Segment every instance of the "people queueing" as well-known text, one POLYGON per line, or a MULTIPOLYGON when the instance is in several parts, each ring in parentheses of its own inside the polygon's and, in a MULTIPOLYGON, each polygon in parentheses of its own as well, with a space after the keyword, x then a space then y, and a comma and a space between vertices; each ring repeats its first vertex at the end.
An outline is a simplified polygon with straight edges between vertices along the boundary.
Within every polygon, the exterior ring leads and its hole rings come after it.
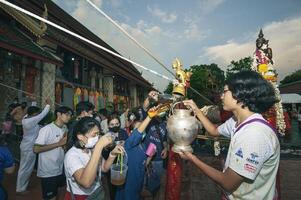
POLYGON ((66 125, 70 120, 72 115, 72 111, 69 107, 61 106, 55 110, 55 114, 56 118, 55 121, 47 125, 40 130, 33 149, 35 153, 39 153, 38 162, 37 176, 41 179, 42 193, 43 199, 50 200, 54 200, 59 193, 62 187, 65 186, 66 181, 63 172, 64 154, 65 156, 64 148, 63 148, 66 143, 67 139, 67 134, 68 130, 66 125))
POLYGON ((224 110, 233 112, 234 116, 221 125, 216 128, 203 114, 192 100, 187 100, 183 103, 191 107, 207 131, 213 136, 223 135, 232 139, 231 140, 223 172, 217 170, 206 164, 190 152, 183 152, 179 155, 191 161, 201 170, 223 188, 224 192, 222 199, 277 199, 276 184, 276 176, 278 168, 280 156, 280 147, 277 136, 275 131, 262 116, 261 114, 273 106, 276 101, 275 93, 272 85, 256 72, 247 71, 243 71, 233 75, 227 80, 221 95, 224 110))
POLYGON ((126 179, 124 185, 117 187, 116 193, 115 200, 137 200, 141 199, 140 196, 143 188, 144 182, 145 170, 147 159, 148 157, 146 153, 146 149, 145 145, 141 145, 146 134, 145 130, 154 117, 158 114, 156 108, 151 108, 148 113, 147 117, 142 121, 138 121, 141 119, 138 117, 136 118, 132 132, 128 139, 125 142, 124 147, 126 151, 128 158, 128 169, 126 179))
POLYGON ((40 128, 39 122, 47 115, 50 110, 50 100, 48 97, 46 100, 46 104, 42 112, 39 107, 33 106, 28 107, 27 111, 27 115, 23 118, 22 122, 23 132, 23 138, 20 145, 20 163, 17 180, 16 189, 17 194, 23 194, 28 193, 27 188, 32 171, 33 171, 36 159, 36 155, 33 150, 34 143, 38 135, 40 128))
POLYGON ((101 178, 101 172, 106 172, 109 170, 117 155, 118 154, 124 154, 124 148, 120 145, 116 145, 114 149, 110 153, 107 159, 102 158, 102 150, 113 142, 113 138, 111 135, 107 134, 99 138, 100 132, 100 127, 98 122, 91 117, 82 117, 74 127, 73 138, 74 145, 66 154, 64 162, 67 184, 67 192, 65 196, 65 200, 76 200, 91 199, 104 200, 105 198, 104 190, 100 180, 101 178))
POLYGON ((4 172, 6 174, 11 174, 14 172, 15 166, 15 162, 12 154, 4 143, 5 143, 4 138, 0 138, 0 199, 3 200, 7 200, 9 195, 8 195, 6 190, 3 186, 2 184, 4 176, 4 172))

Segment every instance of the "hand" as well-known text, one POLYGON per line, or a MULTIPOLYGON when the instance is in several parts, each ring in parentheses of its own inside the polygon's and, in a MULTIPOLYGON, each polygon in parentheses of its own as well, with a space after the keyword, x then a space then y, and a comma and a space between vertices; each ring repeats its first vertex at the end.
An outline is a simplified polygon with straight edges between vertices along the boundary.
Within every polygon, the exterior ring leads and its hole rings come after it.
POLYGON ((122 154, 122 156, 125 152, 125 150, 123 146, 121 145, 116 145, 115 147, 111 152, 111 153, 113 156, 117 156, 117 154, 122 154))
POLYGON ((183 102, 185 106, 187 106, 191 107, 191 108, 195 113, 198 109, 199 111, 199 109, 193 100, 184 100, 183 102))
POLYGON ((153 107, 148 110, 148 116, 151 118, 155 117, 158 113, 158 108, 159 108, 161 104, 160 104, 157 106, 153 107))
POLYGON ((67 140, 67 135, 64 134, 64 135, 60 140, 58 143, 59 146, 64 146, 66 144, 67 140))
POLYGON ((191 152, 187 151, 183 151, 179 153, 179 154, 182 159, 189 160, 191 161, 192 160, 194 156, 191 152))
POLYGON ((51 102, 50 97, 47 97, 45 101, 46 104, 51 105, 51 102))
POLYGON ((97 143, 96 146, 99 146, 103 148, 107 146, 113 142, 113 139, 111 135, 109 134, 105 134, 104 136, 100 137, 100 138, 97 143))
POLYGON ((168 153, 168 149, 166 148, 164 148, 161 153, 161 158, 164 159, 167 157, 168 153))

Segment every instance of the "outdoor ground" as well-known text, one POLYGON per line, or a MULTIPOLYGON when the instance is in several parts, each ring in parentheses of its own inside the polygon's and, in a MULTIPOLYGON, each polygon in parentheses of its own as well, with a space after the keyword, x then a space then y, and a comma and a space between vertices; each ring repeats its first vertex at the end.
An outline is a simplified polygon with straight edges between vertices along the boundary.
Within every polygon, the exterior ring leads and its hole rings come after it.
MULTIPOLYGON (((284 138, 280 139, 282 152, 280 165, 281 183, 281 200, 297 200, 301 199, 301 175, 300 171, 301 167, 301 132, 297 127, 297 122, 293 120, 292 125, 293 129, 290 135, 284 138)), ((209 179, 193 165, 186 161, 184 161, 181 196, 182 200, 220 200, 220 189, 214 182, 209 179)), ((23 196, 16 196, 15 189, 17 172, 17 168, 15 173, 11 176, 6 175, 3 182, 4 183, 4 187, 8 189, 9 200, 41 200, 41 188, 39 179, 36 176, 35 172, 32 174, 29 186, 30 193, 23 196)), ((217 168, 221 168, 221 161, 210 155, 214 155, 208 152, 204 153, 204 149, 200 149, 196 153, 200 158, 208 164, 217 168)), ((14 143, 15 139, 11 138, 10 144, 11 150, 17 159, 19 156, 18 144, 14 143)), ((164 200, 165 188, 165 179, 159 193, 155 199, 158 200, 164 200)), ((198 145, 205 144, 203 142, 196 144, 198 145)), ((59 199, 63 199, 63 195, 62 197, 59 199)), ((149 200, 150 198, 145 199, 149 200)))
MULTIPOLYGON (((214 182, 209 179, 194 166, 187 162, 184 165, 184 175, 182 178, 182 185, 181 200, 220 200, 220 190, 214 182)), ((290 158, 290 159, 281 160, 280 166, 281 178, 281 192, 283 200, 299 200, 301 196, 301 186, 300 182, 301 178, 301 174, 299 170, 301 169, 301 159, 294 159, 290 158)), ((16 196, 15 190, 16 180, 16 173, 10 176, 6 176, 4 180, 4 187, 8 189, 9 196, 9 200, 41 200, 41 191, 40 182, 35 173, 33 173, 29 186, 30 193, 26 195, 22 196, 16 196)), ((219 161, 212 157, 202 157, 201 159, 212 165, 216 167, 219 165, 219 161)), ((164 186, 160 192, 157 198, 159 200, 164 200, 164 186)))

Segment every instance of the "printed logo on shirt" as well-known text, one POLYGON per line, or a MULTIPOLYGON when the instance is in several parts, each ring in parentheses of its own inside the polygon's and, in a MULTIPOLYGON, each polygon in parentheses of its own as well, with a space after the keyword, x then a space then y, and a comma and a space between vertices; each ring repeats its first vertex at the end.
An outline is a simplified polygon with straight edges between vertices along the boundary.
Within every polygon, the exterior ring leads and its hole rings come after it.
POLYGON ((235 154, 235 155, 240 157, 243 158, 243 153, 241 148, 239 148, 235 154))
POLYGON ((251 173, 255 173, 257 168, 254 166, 249 164, 245 164, 244 169, 249 172, 251 173))
POLYGON ((258 165, 259 162, 258 162, 257 158, 259 157, 257 153, 254 152, 250 154, 250 158, 249 156, 246 160, 250 163, 257 165, 258 165))

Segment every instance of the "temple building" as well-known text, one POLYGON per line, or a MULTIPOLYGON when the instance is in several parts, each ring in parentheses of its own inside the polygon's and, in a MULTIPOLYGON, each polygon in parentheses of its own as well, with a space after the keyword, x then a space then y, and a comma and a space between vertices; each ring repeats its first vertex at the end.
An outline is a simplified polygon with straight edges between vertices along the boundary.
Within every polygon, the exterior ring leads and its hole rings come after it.
MULTIPOLYGON (((0 119, 2 120, 9 104, 17 97, 21 101, 29 101, 31 94, 37 97, 36 99, 41 106, 45 101, 48 96, 52 99, 53 105, 66 105, 73 108, 76 103, 82 100, 88 100, 94 104, 97 109, 104 108, 114 109, 116 111, 121 111, 125 107, 134 107, 140 105, 148 91, 152 88, 152 85, 142 77, 140 72, 131 64, 89 44, 35 19, 3 4, 0 4, 0 94, 0 119)), ((53 22, 90 40, 116 53, 116 51, 75 19, 50 0, 40 0, 42 1, 30 0, 25 1, 19 0, 14 0, 13 3, 29 11, 53 22)))

